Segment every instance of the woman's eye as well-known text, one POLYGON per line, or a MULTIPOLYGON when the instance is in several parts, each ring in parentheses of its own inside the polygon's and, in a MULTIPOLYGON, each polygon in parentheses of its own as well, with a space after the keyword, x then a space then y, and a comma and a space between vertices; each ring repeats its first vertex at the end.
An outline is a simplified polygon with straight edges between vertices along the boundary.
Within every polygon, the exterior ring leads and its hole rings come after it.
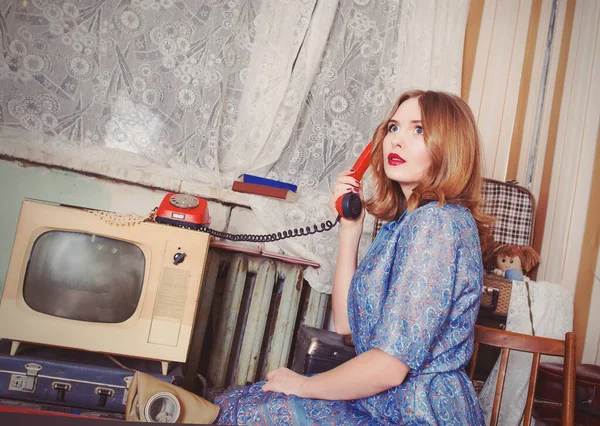
POLYGON ((415 132, 417 135, 421 135, 423 134, 423 130, 421 126, 416 126, 415 128, 415 132))
POLYGON ((397 125, 393 124, 389 124, 388 127, 388 132, 396 133, 399 129, 397 125))

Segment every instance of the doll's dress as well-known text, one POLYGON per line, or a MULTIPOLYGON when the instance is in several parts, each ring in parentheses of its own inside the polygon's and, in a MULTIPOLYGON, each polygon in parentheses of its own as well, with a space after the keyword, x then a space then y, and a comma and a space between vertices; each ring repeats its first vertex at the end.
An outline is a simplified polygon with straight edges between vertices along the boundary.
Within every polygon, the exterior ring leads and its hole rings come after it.
POLYGON ((394 425, 403 424, 484 425, 483 416, 473 387, 464 369, 473 351, 473 331, 479 307, 484 275, 478 232, 475 221, 469 210, 461 205, 446 204, 442 206, 432 202, 403 215, 400 219, 383 226, 354 274, 348 295, 348 314, 357 354, 376 348, 394 356, 410 367, 410 372, 401 385, 369 397, 350 401, 314 400, 280 393, 262 392, 263 381, 216 397, 215 401, 221 408, 217 424, 303 425, 394 425))

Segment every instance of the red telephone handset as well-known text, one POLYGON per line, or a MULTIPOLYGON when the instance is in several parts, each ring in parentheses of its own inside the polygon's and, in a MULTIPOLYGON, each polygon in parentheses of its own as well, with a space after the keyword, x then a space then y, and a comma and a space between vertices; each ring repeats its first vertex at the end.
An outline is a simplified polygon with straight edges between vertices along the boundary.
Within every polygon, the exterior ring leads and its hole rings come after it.
MULTIPOLYGON (((351 192, 343 195, 336 200, 336 208, 340 216, 349 219, 356 219, 360 216, 362 209, 362 202, 358 194, 351 192)), ((360 181, 370 164, 370 160, 372 147, 372 142, 369 142, 357 160, 352 168, 355 172, 349 175, 357 180, 360 181)))

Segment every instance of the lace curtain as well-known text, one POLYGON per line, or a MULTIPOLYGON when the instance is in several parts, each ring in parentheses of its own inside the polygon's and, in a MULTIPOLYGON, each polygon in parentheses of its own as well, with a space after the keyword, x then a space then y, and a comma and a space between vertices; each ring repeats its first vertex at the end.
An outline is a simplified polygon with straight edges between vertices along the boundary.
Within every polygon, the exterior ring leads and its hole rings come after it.
MULTIPOLYGON (((0 153, 169 189, 186 189, 192 182, 226 190, 240 173, 252 173, 299 184, 299 200, 294 204, 248 195, 248 203, 267 233, 334 219, 326 206, 335 175, 352 164, 399 93, 412 88, 434 88, 459 93, 463 44, 469 0, 72 0, 18 0, 0 3, 1 58, 0 153)), ((337 250, 336 231, 279 242, 277 247, 286 253, 315 260, 323 266, 306 271, 306 279, 316 290, 330 292, 337 250)), ((370 241, 371 218, 367 219, 361 254, 370 241)))

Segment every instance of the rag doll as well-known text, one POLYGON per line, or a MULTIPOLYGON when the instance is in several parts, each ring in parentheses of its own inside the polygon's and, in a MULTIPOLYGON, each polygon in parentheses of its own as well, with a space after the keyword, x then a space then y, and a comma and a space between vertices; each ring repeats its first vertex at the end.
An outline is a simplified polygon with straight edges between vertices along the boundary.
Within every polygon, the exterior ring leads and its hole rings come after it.
POLYGON ((525 274, 540 263, 540 255, 531 247, 527 246, 507 245, 498 243, 487 252, 484 258, 486 271, 511 280, 527 281, 531 281, 525 274))

